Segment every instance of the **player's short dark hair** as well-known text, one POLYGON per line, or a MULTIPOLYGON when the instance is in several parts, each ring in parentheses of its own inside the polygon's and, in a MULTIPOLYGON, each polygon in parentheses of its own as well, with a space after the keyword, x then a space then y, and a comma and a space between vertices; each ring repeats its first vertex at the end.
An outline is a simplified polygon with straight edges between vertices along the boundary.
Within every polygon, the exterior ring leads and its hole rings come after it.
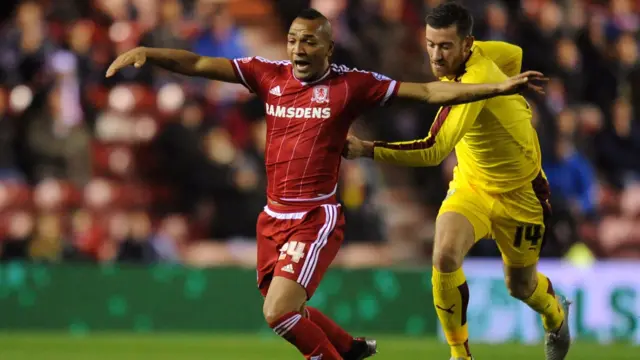
POLYGON ((315 9, 311 8, 310 8, 303 10, 298 14, 297 18, 299 18, 307 20, 317 20, 319 19, 324 20, 328 20, 327 17, 320 12, 315 9))
POLYGON ((459 36, 463 38, 471 35, 473 28, 474 21, 472 16, 468 9, 461 5, 455 2, 445 2, 432 9, 426 17, 426 24, 435 29, 447 28, 453 25, 456 26, 459 36))

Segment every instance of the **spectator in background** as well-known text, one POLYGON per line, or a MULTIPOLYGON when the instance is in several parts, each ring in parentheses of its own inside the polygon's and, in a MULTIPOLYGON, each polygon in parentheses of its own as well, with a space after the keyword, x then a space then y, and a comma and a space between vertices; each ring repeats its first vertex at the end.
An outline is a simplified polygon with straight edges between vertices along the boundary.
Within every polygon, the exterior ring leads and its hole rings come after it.
POLYGON ((559 40, 556 45, 556 52, 558 68, 557 75, 562 81, 566 89, 567 102, 570 104, 574 104, 578 102, 583 98, 583 94, 585 82, 583 69, 579 51, 574 41, 571 38, 565 37, 559 40))
POLYGON ((578 136, 576 137, 575 144, 579 152, 585 155, 589 160, 590 164, 593 164, 596 157, 596 150, 593 144, 596 143, 596 135, 601 131, 604 124, 604 117, 602 111, 596 106, 587 104, 578 107, 579 129, 578 136))
POLYGON ((0 261, 24 261, 29 259, 29 247, 34 227, 34 221, 32 215, 24 211, 20 211, 12 214, 6 219, 8 223, 8 229, 6 237, 0 241, 0 261))
POLYGON ((553 240, 545 250, 545 256, 559 256, 569 249, 572 244, 578 241, 578 225, 585 219, 591 219, 595 215, 596 207, 594 194, 595 190, 595 174, 586 157, 576 148, 575 141, 578 136, 578 120, 576 112, 568 108, 559 113, 557 120, 554 146, 543 153, 543 168, 547 176, 551 190, 551 201, 553 209, 553 215, 549 223, 552 230, 549 235, 553 240), (563 229, 563 234, 556 234, 557 229, 563 229))
POLYGON ((338 199, 344 206, 345 216, 349 219, 345 231, 345 246, 340 253, 341 265, 349 267, 372 267, 384 265, 389 260, 383 254, 385 249, 381 245, 383 238, 382 234, 383 228, 383 223, 374 203, 378 175, 375 166, 369 162, 355 161, 350 161, 342 164, 340 173, 338 199))
POLYGON ((97 224, 91 213, 84 209, 80 209, 73 213, 71 221, 71 241, 72 249, 69 253, 69 257, 76 261, 91 261, 95 262, 99 259, 103 238, 105 234, 97 224))
POLYGON ((24 182, 24 177, 19 168, 18 161, 16 154, 16 137, 17 135, 16 118, 8 115, 7 101, 8 97, 4 88, 0 88, 0 181, 13 181, 24 182))
POLYGON ((93 43, 97 37, 96 33, 97 29, 95 24, 88 20, 80 20, 73 24, 68 31, 66 40, 70 52, 75 56, 77 64, 77 75, 83 90, 87 89, 87 85, 92 84, 98 84, 102 82, 104 71, 104 63, 101 59, 106 57, 104 46, 99 43, 93 43))
POLYGON ((36 226, 34 235, 29 245, 29 257, 36 262, 58 262, 64 259, 67 248, 67 244, 62 232, 61 223, 61 219, 59 215, 51 213, 39 215, 36 221, 36 226))
POLYGON ((212 193, 216 212, 211 232, 216 239, 234 237, 255 237, 255 226, 249 225, 254 223, 264 206, 263 197, 257 193, 263 191, 257 187, 260 182, 259 167, 245 154, 243 150, 235 146, 228 131, 220 127, 214 127, 205 135, 204 146, 211 166, 214 170, 210 179, 217 184, 212 193))
POLYGON ((143 36, 141 40, 141 45, 151 47, 165 47, 179 49, 190 49, 191 45, 186 36, 186 31, 185 21, 183 17, 183 6, 181 1, 177 0, 160 0, 158 12, 159 13, 157 25, 143 36))
MULTIPOLYGON (((359 44, 353 37, 348 28, 348 21, 346 11, 348 5, 346 0, 315 0, 311 2, 311 7, 321 12, 331 21, 334 41, 334 49, 331 60, 335 63, 345 65, 349 67, 355 67, 355 59, 352 53, 358 53, 359 48, 359 44)), ((287 27, 302 9, 291 8, 289 2, 283 5, 289 7, 292 12, 292 19, 287 19, 288 23, 286 25, 287 27)))
POLYGON ((600 166, 604 171, 609 182, 614 186, 621 189, 626 185, 632 182, 637 182, 640 178, 640 139, 640 131, 639 124, 632 119, 633 114, 631 105, 627 99, 623 98, 619 98, 614 104, 612 112, 613 119, 613 123, 611 127, 605 128, 597 138, 597 148, 600 166))
POLYGON ((45 103, 41 110, 33 114, 33 118, 28 120, 27 143, 33 155, 32 172, 37 183, 49 177, 61 179, 67 179, 78 186, 82 186, 87 183, 91 175, 91 163, 89 147, 90 135, 82 122, 74 123, 71 118, 66 117, 63 109, 69 105, 63 102, 67 89, 59 86, 56 86, 49 92, 45 103))
POLYGON ((188 232, 187 223, 184 217, 177 214, 172 214, 163 219, 157 231, 151 240, 151 244, 159 259, 164 262, 177 263, 183 262, 185 247, 187 243, 189 233, 188 232))
POLYGON ((479 38, 483 40, 506 41, 510 41, 510 36, 508 32, 509 16, 506 8, 502 2, 498 1, 492 1, 485 7, 485 14, 484 23, 481 23, 477 32, 482 35, 479 38))
POLYGON ((547 95, 545 99, 546 107, 551 113, 552 117, 559 113, 568 105, 568 101, 566 92, 566 88, 564 83, 561 78, 556 77, 552 77, 549 81, 546 91, 547 91, 547 95))
POLYGON ((13 85, 26 83, 36 85, 41 85, 45 79, 46 61, 53 53, 56 48, 48 36, 47 24, 45 23, 42 6, 36 1, 23 1, 17 9, 15 22, 8 32, 0 41, 0 67, 3 71, 4 82, 13 85))
POLYGON ((199 36, 194 45, 194 51, 199 54, 204 56, 234 58, 239 58, 247 56, 247 54, 240 31, 235 25, 232 18, 229 15, 227 4, 217 3, 214 7, 209 19, 208 28, 199 36))
POLYGON ((207 201, 210 197, 210 188, 217 185, 213 183, 212 177, 215 176, 204 151, 201 138, 204 133, 204 115, 201 102, 190 100, 184 106, 179 116, 174 117, 166 124, 158 135, 155 141, 163 174, 172 185, 177 192, 180 203, 176 210, 190 213, 195 209, 199 201, 207 201))
POLYGON ((130 230, 128 236, 119 245, 116 258, 118 262, 129 263, 137 263, 148 264, 157 261, 157 255, 151 243, 153 236, 151 224, 148 214, 140 210, 130 212, 129 216, 130 230))
MULTIPOLYGON (((571 139, 564 137, 560 137, 556 142, 555 152, 546 158, 543 163, 543 167, 550 183, 552 193, 557 194, 561 197, 563 205, 560 207, 566 207, 571 209, 573 215, 581 218, 594 215, 596 208, 594 192, 595 176, 593 169, 588 161, 575 147, 571 139)), ((553 205, 555 210, 557 202, 557 200, 553 205)))
POLYGON ((523 0, 522 3, 524 17, 519 20, 520 25, 518 32, 519 36, 517 43, 521 45, 525 55, 523 58, 523 69, 536 69, 550 75, 556 68, 553 56, 550 55, 554 53, 555 40, 558 36, 561 30, 561 26, 564 20, 564 14, 560 6, 556 3, 552 1, 541 2, 537 0, 523 0))
MULTIPOLYGON (((620 36, 616 44, 616 49, 619 60, 619 80, 622 86, 620 90, 622 95, 630 98, 632 104, 640 104, 640 52, 637 37, 632 33, 627 32, 620 36)), ((634 118, 640 119, 640 105, 635 108, 634 118)))
MULTIPOLYGON (((190 50, 192 46, 190 37, 193 35, 195 28, 187 23, 184 17, 184 9, 181 0, 160 0, 158 8, 158 23, 149 31, 143 36, 140 42, 140 46, 157 47, 163 47, 179 49, 190 50)), ((155 83, 157 86, 177 77, 159 68, 155 68, 151 70, 155 76, 155 83)))

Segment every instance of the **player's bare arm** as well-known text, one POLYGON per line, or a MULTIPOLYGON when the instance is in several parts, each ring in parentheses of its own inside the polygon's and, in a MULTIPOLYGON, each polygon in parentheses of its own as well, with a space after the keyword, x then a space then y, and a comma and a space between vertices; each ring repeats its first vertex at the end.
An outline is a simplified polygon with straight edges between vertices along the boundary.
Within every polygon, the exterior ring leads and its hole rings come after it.
POLYGON ((115 59, 106 72, 106 77, 110 77, 125 67, 132 66, 139 68, 148 63, 165 69, 173 72, 189 76, 202 77, 215 80, 232 83, 241 83, 234 72, 232 63, 227 58, 216 58, 203 56, 184 50, 161 48, 157 48, 137 47, 122 54, 115 59))
POLYGON ((401 83, 398 92, 398 97, 408 99, 416 100, 441 105, 454 105, 486 99, 497 96, 507 95, 519 93, 529 89, 540 94, 544 94, 543 88, 533 82, 543 82, 547 80, 542 73, 535 71, 528 71, 512 77, 500 83, 470 84, 464 84, 452 82, 445 82, 437 81, 426 83, 401 83))

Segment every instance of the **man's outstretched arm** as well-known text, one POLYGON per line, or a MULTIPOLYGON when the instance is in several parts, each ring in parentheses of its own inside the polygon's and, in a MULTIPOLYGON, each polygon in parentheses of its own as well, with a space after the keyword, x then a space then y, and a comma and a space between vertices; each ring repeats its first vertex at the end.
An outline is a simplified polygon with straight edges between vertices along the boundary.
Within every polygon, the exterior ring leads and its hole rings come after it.
POLYGON ((543 88, 532 83, 532 81, 542 81, 546 80, 542 73, 534 71, 528 71, 512 77, 500 83, 462 84, 463 83, 437 81, 425 83, 401 83, 399 87, 397 97, 402 98, 416 100, 441 105, 454 105, 486 99, 497 96, 515 94, 528 89, 544 94, 543 88))
POLYGON ((124 53, 117 57, 110 66, 106 73, 106 77, 111 77, 120 70, 128 66, 132 66, 139 68, 147 63, 152 64, 173 72, 189 76, 203 77, 209 79, 232 83, 241 83, 241 80, 234 71, 232 62, 228 59, 224 58, 217 58, 202 56, 188 51, 182 50, 163 48, 154 48, 138 47, 124 53))

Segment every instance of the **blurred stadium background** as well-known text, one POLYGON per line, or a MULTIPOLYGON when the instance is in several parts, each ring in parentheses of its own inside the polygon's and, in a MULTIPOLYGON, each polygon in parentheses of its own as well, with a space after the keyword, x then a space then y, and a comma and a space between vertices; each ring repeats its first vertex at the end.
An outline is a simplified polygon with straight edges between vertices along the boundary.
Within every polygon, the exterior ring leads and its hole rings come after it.
MULTIPOLYGON (((0 360, 46 359, 298 359, 297 354, 263 325, 259 295, 255 287, 255 219, 265 202, 262 157, 265 132, 263 105, 241 87, 176 76, 153 68, 128 69, 108 81, 103 73, 115 55, 138 45, 181 48, 212 56, 285 58, 285 30, 298 11, 312 5, 334 21, 337 46, 334 62, 376 71, 401 80, 432 80, 423 49, 423 14, 438 0, 3 0, 0 6, 0 304, 0 360)), ((545 98, 530 98, 545 157, 543 162, 553 190, 554 226, 541 266, 559 290, 575 301, 571 325, 578 342, 570 359, 638 359, 640 348, 640 265, 640 0, 469 0, 464 2, 476 15, 476 38, 511 41, 524 48, 524 69, 539 69, 551 77, 545 98)), ((348 218, 347 241, 333 271, 327 277, 312 302, 357 334, 380 334, 382 359, 448 358, 431 303, 429 264, 434 218, 456 160, 452 155, 440 168, 411 169, 377 166, 368 161, 344 162, 339 193, 348 218)), ((499 254, 492 241, 480 241, 465 265, 472 293, 469 314, 472 342, 498 345, 477 345, 479 359, 541 359, 541 349, 515 344, 540 344, 542 328, 535 314, 509 297, 502 281, 499 254)), ((363 137, 396 140, 424 137, 437 108, 415 104, 378 110, 363 117, 353 128, 363 137)))

